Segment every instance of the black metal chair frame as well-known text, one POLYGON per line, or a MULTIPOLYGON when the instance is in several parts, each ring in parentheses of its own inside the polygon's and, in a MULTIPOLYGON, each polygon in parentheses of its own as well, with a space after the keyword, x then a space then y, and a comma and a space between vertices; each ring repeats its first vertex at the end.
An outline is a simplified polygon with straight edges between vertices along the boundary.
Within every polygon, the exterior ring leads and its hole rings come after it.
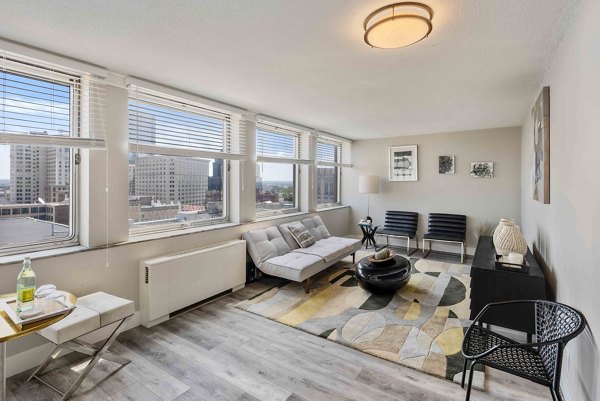
POLYGON ((389 227, 388 216, 388 212, 409 213, 414 213, 416 216, 416 222, 415 226, 418 224, 418 214, 413 212, 387 211, 386 212, 386 219, 383 230, 388 230, 388 233, 376 233, 376 235, 381 236, 386 236, 386 245, 379 248, 379 250, 384 248, 389 247, 389 237, 405 238, 407 242, 406 249, 406 256, 410 256, 416 251, 418 250, 418 246, 419 242, 418 237, 416 233, 417 228, 415 227, 415 232, 412 236, 402 232, 400 231, 396 234, 389 233, 390 231, 394 231, 394 229, 389 227), (410 241, 414 236, 415 242, 415 250, 414 248, 411 253, 410 249, 410 241))
POLYGON ((554 401, 563 401, 560 392, 560 383, 562 356, 566 344, 584 330, 586 323, 584 316, 578 311, 571 307, 560 303, 541 300, 525 300, 490 303, 486 305, 477 316, 465 334, 462 347, 462 353, 465 358, 461 385, 464 389, 465 378, 468 362, 471 361, 467 391, 465 400, 469 401, 475 364, 480 364, 504 371, 549 387, 554 401), (514 304, 532 305, 535 313, 535 328, 536 342, 521 343, 483 328, 482 320, 487 311, 491 309, 514 304), (484 351, 474 355, 470 353, 473 336, 478 336, 477 341, 483 341, 486 347, 484 351), (568 313, 570 320, 562 319, 557 322, 559 308, 564 318, 568 313), (537 361, 537 366, 526 365, 537 361), (544 372, 544 378, 540 377, 539 371, 544 372), (532 370, 537 370, 538 375, 532 374, 532 370), (493 361, 507 362, 502 365, 493 361), (511 361, 515 366, 509 366, 511 361), (528 360, 526 355, 533 359, 528 360))
POLYGON ((464 229, 463 238, 457 239, 451 238, 449 237, 444 239, 440 238, 425 238, 431 232, 432 228, 432 216, 436 214, 439 218, 441 216, 456 217, 460 217, 463 215, 459 215, 440 213, 430 213, 428 219, 428 232, 424 235, 422 240, 423 258, 426 258, 432 250, 431 243, 433 241, 438 242, 455 243, 461 245, 460 262, 464 263, 465 246, 466 236, 466 220, 464 229), (426 240, 428 243, 428 251, 426 251, 426 240))

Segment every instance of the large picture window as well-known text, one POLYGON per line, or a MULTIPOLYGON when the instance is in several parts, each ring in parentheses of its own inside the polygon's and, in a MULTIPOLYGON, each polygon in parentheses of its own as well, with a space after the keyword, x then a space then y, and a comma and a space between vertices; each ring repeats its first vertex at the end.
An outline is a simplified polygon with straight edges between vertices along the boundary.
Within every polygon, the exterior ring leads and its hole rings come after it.
POLYGON ((317 161, 316 182, 317 202, 318 208, 325 208, 341 204, 341 190, 340 186, 342 166, 345 166, 342 162, 342 151, 343 145, 341 142, 319 136, 317 143, 317 161))
POLYGON ((301 130, 268 121, 259 120, 256 132, 257 165, 256 180, 256 217, 263 217, 299 211, 299 193, 298 177, 300 165, 312 163, 310 155, 307 151, 308 133, 301 130))
POLYGON ((229 158, 239 158, 241 152, 234 150, 232 145, 239 136, 232 127, 234 115, 212 110, 182 100, 143 91, 137 88, 130 92, 129 111, 129 221, 130 229, 140 231, 181 228, 199 224, 214 224, 227 221, 227 166, 229 158))
POLYGON ((77 242, 76 209, 76 166, 74 162, 80 133, 81 76, 20 61, 4 54, 0 74, 0 254, 7 254, 73 243, 77 242))

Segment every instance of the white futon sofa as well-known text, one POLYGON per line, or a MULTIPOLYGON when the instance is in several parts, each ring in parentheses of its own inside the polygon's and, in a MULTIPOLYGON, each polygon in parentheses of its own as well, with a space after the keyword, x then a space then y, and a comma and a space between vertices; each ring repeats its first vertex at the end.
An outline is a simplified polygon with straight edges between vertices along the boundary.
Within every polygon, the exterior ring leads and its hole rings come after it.
POLYGON ((275 227, 271 227, 249 231, 243 234, 243 238, 247 243, 248 251, 255 265, 264 273, 298 282, 304 282, 307 293, 310 283, 310 277, 339 261, 349 255, 354 255, 361 247, 361 240, 331 236, 319 215, 301 220, 301 223, 305 226, 316 241, 313 245, 305 248, 300 247, 288 229, 288 225, 293 223, 285 223, 275 227))
POLYGON ((246 232, 243 237, 246 241, 249 253, 256 266, 264 273, 294 281, 305 283, 305 291, 308 292, 311 277, 349 255, 354 256, 355 252, 361 248, 360 240, 350 238, 332 237, 319 216, 313 216, 300 221, 306 227, 315 240, 314 244, 306 248, 301 248, 296 241, 288 228, 291 223, 285 223, 275 227, 270 227, 246 232))

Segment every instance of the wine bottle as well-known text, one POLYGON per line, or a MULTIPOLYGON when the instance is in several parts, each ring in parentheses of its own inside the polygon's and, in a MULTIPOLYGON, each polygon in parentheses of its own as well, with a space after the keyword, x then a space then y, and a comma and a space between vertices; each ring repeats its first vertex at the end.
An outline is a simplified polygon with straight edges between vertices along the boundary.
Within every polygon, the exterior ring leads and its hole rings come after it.
POLYGON ((18 276, 17 283, 17 311, 20 312, 33 308, 35 301, 36 279, 35 274, 31 267, 31 262, 30 257, 25 257, 22 269, 18 276))

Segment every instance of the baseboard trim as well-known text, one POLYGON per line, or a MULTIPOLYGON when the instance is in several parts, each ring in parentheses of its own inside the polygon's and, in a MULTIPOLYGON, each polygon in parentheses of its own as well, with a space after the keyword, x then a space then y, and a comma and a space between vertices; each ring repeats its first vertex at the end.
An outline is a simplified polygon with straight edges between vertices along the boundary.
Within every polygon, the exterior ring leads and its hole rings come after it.
MULTIPOLYGON (((35 367, 42 363, 44 359, 55 347, 52 343, 49 342, 8 357, 6 360, 6 376, 10 377, 35 367)), ((107 338, 114 330, 114 325, 109 325, 94 332, 82 337, 83 340, 93 344, 107 338)), ((139 311, 136 311, 133 317, 127 321, 125 330, 129 330, 140 325, 140 316, 139 311)))

